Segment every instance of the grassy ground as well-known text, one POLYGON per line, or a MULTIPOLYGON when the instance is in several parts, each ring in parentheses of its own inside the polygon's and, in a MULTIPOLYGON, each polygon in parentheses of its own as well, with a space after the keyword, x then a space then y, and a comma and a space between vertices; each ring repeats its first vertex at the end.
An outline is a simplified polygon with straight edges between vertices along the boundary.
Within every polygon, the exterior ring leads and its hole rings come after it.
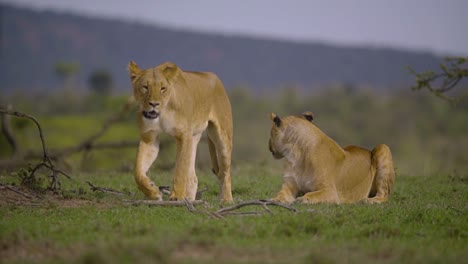
MULTIPOLYGON (((212 206, 208 208, 197 206, 198 213, 191 213, 185 207, 171 208, 123 205, 122 199, 143 199, 142 195, 137 190, 130 173, 111 173, 75 174, 72 181, 63 180, 64 198, 45 195, 40 199, 28 199, 5 188, 0 188, 0 247, 0 263, 154 263, 158 261, 168 263, 361 263, 369 262, 390 263, 468 263, 468 219, 467 214, 468 188, 466 175, 408 176, 397 176, 395 189, 390 201, 382 205, 293 205, 300 211, 296 213, 272 206, 273 213, 256 216, 230 216, 224 219, 214 219, 204 212, 218 209, 216 180, 208 171, 198 171, 200 188, 209 188, 202 197, 212 206), (105 193, 92 192, 86 184, 88 180, 97 185, 135 193, 126 198, 105 193)), ((280 180, 279 167, 239 165, 233 168, 233 194, 237 202, 271 197, 279 190, 280 180)), ((160 184, 170 185, 172 175, 166 171, 152 171, 153 178, 160 184)), ((2 174, 0 178, 0 183, 13 183, 18 181, 18 176, 2 174)), ((245 210, 262 210, 254 207, 245 210)))

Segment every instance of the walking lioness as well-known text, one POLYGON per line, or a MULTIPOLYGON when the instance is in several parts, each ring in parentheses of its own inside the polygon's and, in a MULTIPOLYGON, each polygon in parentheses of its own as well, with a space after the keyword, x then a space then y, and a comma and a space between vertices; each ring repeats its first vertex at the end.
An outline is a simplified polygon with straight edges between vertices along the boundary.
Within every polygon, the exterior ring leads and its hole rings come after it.
POLYGON ((335 203, 351 203, 361 201, 372 203, 381 203, 387 201, 392 189, 395 177, 391 152, 388 146, 384 144, 378 145, 371 151, 354 146, 341 147, 312 123, 313 116, 311 112, 307 112, 299 116, 290 116, 282 118, 272 113, 270 118, 273 122, 269 144, 270 151, 276 159, 285 158, 287 164, 284 172, 281 190, 273 200, 285 203, 291 203, 295 201, 306 203, 318 203, 322 202, 335 203))
POLYGON ((194 201, 197 190, 198 182, 195 171, 195 159, 197 146, 203 132, 207 129, 209 149, 214 173, 218 176, 220 187, 220 195, 223 202, 232 202, 230 169, 233 131, 231 106, 223 85, 219 78, 214 73, 183 71, 173 63, 167 62, 156 67, 143 70, 139 68, 135 62, 131 61, 128 66, 135 99, 139 104, 138 120, 140 132, 140 140, 135 167, 135 179, 139 189, 149 198, 159 200, 163 199, 158 187, 147 177, 147 171, 158 156, 159 148, 158 136, 162 132, 168 133, 176 139, 177 149, 175 172, 173 178, 173 188, 171 189, 170 200, 182 200, 186 198, 194 201))

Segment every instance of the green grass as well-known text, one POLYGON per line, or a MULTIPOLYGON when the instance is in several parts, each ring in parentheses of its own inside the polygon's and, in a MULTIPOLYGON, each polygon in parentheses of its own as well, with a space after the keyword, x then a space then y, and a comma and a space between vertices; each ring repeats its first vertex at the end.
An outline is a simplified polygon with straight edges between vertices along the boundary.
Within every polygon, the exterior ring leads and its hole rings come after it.
MULTIPOLYGON (((90 191, 85 183, 88 179, 96 185, 136 193, 127 199, 143 199, 142 194, 137 191, 131 173, 84 173, 73 175, 73 181, 62 180, 65 199, 50 199, 38 207, 11 205, 0 207, 0 262, 17 263, 151 263, 159 262, 176 263, 362 263, 370 262, 389 263, 468 263, 468 219, 467 214, 468 188, 466 175, 408 176, 397 176, 395 188, 390 201, 381 205, 293 205, 300 211, 296 213, 272 206, 273 213, 256 216, 230 216, 221 220, 210 217, 205 211, 214 211, 220 207, 217 198, 217 184, 214 176, 205 171, 198 171, 200 189, 206 187, 210 190, 204 194, 204 200, 209 202, 211 208, 196 207, 202 213, 191 213, 184 207, 172 208, 122 205, 121 197, 90 191)), ((272 197, 280 188, 280 167, 240 165, 233 168, 233 192, 236 202, 272 197)), ((171 185, 171 172, 154 170, 151 174, 159 185, 171 185)), ((0 180, 3 184, 18 181, 13 175, 2 175, 0 180)), ((245 210, 262 210, 254 207, 245 210)))

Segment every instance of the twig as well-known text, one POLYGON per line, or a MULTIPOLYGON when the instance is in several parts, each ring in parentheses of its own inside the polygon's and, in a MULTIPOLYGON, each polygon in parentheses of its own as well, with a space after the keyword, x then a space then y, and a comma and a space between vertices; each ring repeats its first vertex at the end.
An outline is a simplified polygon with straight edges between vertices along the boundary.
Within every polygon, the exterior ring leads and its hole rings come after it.
POLYGON ((251 211, 249 212, 227 212, 222 215, 239 215, 244 216, 257 215, 261 215, 266 213, 263 211, 251 211))
POLYGON ((187 208, 190 212, 196 212, 196 210, 193 205, 194 204, 187 199, 189 198, 186 198, 183 200, 187 208))
POLYGON ((35 198, 30 195, 25 193, 18 190, 12 186, 1 183, 0 182, 0 186, 2 186, 7 189, 23 196, 27 198, 28 199, 32 199, 35 198))
MULTIPOLYGON (((16 139, 13 135, 11 127, 11 120, 10 115, 2 114, 1 116, 0 114, 1 121, 1 125, 2 133, 12 148, 13 152, 13 156, 17 155, 19 151, 18 148, 18 144, 16 139)), ((7 105, 7 110, 11 110, 11 105, 7 105)))
MULTIPOLYGON (((117 148, 132 147, 137 146, 138 142, 136 141, 126 141, 102 143, 96 143, 96 140, 102 136, 112 125, 124 118, 127 113, 131 110, 134 104, 134 100, 131 96, 126 103, 118 113, 108 118, 104 123, 101 129, 84 140, 73 146, 59 149, 45 151, 45 147, 44 140, 40 126, 36 119, 32 116, 22 113, 0 108, 0 113, 29 118, 35 122, 38 127, 43 145, 43 150, 41 154, 35 151, 29 151, 21 152, 21 155, 17 155, 8 160, 0 160, 0 168, 6 168, 8 169, 28 164, 25 161, 29 159, 33 159, 37 157, 42 157, 43 161, 45 155, 50 160, 61 160, 70 155, 84 150, 117 148)), ((7 135, 12 133, 8 131, 8 126, 3 125, 1 129, 7 129, 7 132, 3 131, 3 134, 7 135)), ((14 149, 15 138, 12 138, 10 144, 14 149)), ((20 152, 18 149, 16 153, 20 152)))
MULTIPOLYGON (((147 200, 123 200, 124 203, 130 205, 141 205, 160 206, 187 206, 187 202, 185 201, 167 201, 147 200)), ((205 204, 205 201, 201 200, 196 200, 188 202, 191 203, 189 204, 196 205, 205 204)))
POLYGON ((40 125, 36 118, 32 116, 21 112, 4 109, 0 108, 0 113, 17 116, 20 117, 27 118, 33 121, 36 125, 39 131, 39 135, 41 140, 43 153, 43 161, 45 161, 49 159, 47 152, 44 138, 41 126, 40 125))
MULTIPOLYGON (((268 205, 272 205, 281 207, 289 210, 293 212, 297 212, 298 211, 294 208, 288 205, 281 203, 273 201, 267 200, 251 200, 253 201, 248 201, 223 208, 213 213, 216 215, 223 216, 223 215, 232 214, 232 210, 233 211, 246 206, 257 205, 258 205, 262 206, 266 212, 271 213, 271 212, 268 207, 268 205)), ((253 214, 253 212, 249 212, 248 214, 253 214)))
MULTIPOLYGON (((99 138, 115 123, 123 119, 132 107, 134 103, 134 98, 130 97, 122 108, 119 113, 107 119, 104 124, 99 131, 74 146, 70 147, 57 151, 56 156, 67 156, 74 153, 84 150, 94 148, 92 147, 98 144, 93 143, 99 138)), ((114 142, 112 145, 116 145, 114 142)), ((127 144, 124 145, 127 146, 127 144)))
POLYGON ((204 187, 206 188, 197 191, 195 199, 197 200, 201 200, 202 198, 203 193, 209 190, 207 189, 209 188, 204 187))
POLYGON ((132 193, 130 192, 123 192, 119 191, 109 188, 99 187, 92 184, 91 182, 87 181, 86 181, 87 183, 90 187, 93 192, 98 191, 113 194, 122 196, 127 195, 132 195, 132 193))
POLYGON ((159 191, 163 193, 164 194, 169 195, 171 194, 170 187, 168 186, 159 186, 159 191))
POLYGON ((32 180, 38 170, 43 167, 48 168, 51 172, 50 176, 51 180, 48 189, 56 192, 60 189, 60 183, 58 177, 59 173, 70 179, 70 176, 59 170, 55 168, 53 163, 51 159, 48 154, 42 129, 37 119, 33 116, 17 111, 13 111, 5 109, 0 108, 0 113, 5 114, 12 115, 24 118, 27 118, 31 120, 36 124, 39 134, 42 146, 42 162, 36 165, 31 171, 30 175, 22 182, 25 183, 32 180))

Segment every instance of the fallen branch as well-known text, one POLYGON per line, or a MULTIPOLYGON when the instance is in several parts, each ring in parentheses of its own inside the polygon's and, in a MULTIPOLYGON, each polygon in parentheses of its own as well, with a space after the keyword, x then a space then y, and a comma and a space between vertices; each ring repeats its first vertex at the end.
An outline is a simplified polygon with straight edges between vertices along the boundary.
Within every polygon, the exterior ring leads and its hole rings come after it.
POLYGON ((92 184, 91 182, 87 181, 87 183, 90 187, 93 192, 99 191, 101 192, 108 193, 116 195, 124 196, 125 195, 132 195, 132 193, 130 192, 123 192, 119 191, 109 188, 99 187, 92 184))
MULTIPOLYGON (((124 203, 128 205, 141 205, 160 206, 187 206, 187 201, 167 201, 147 200, 123 200, 124 203)), ((194 205, 198 205, 205 204, 206 202, 202 200, 196 200, 192 201, 188 201, 192 206, 194 205)))
POLYGON ((278 206, 284 208, 293 212, 297 212, 297 209, 285 204, 273 201, 267 200, 251 200, 253 201, 248 201, 230 206, 228 207, 221 208, 221 209, 212 213, 216 216, 218 216, 221 218, 226 215, 232 214, 239 215, 253 215, 261 214, 265 212, 270 213, 272 213, 268 207, 270 205, 278 206), (251 206, 253 205, 261 205, 264 210, 264 211, 242 212, 232 212, 243 207, 247 206, 251 206))
POLYGON ((203 193, 209 190, 207 189, 209 188, 204 187, 206 188, 197 191, 195 199, 197 200, 201 200, 202 198, 203 193))
POLYGON ((21 195, 28 199, 33 199, 36 197, 33 197, 30 195, 19 190, 15 187, 10 185, 5 185, 7 184, 0 183, 0 186, 11 191, 21 195))
POLYGON ((193 205, 193 203, 186 198, 182 201, 185 203, 186 207, 189 211, 193 213, 197 211, 196 210, 193 205))

